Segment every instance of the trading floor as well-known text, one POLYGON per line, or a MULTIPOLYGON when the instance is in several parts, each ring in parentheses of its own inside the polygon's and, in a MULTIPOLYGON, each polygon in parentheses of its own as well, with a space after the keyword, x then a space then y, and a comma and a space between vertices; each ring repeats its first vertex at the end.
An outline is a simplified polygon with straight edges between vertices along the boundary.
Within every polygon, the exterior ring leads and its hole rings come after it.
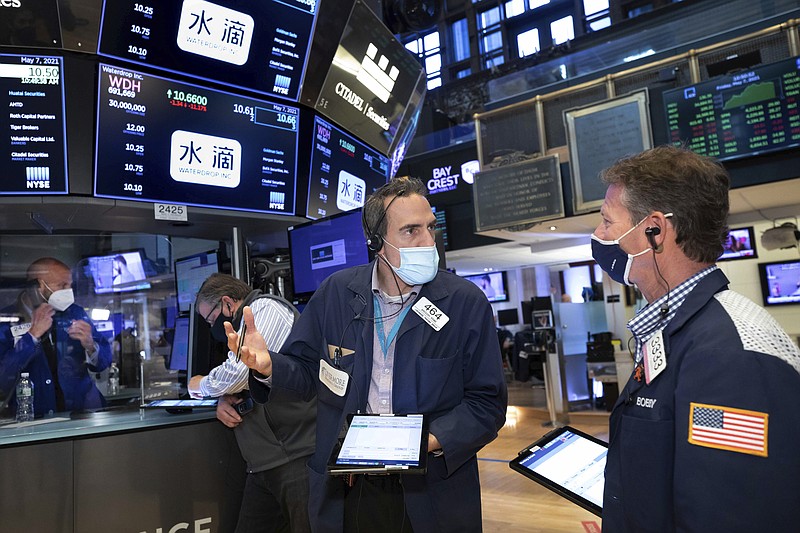
MULTIPOLYGON (((510 469, 508 463, 517 452, 549 431, 552 427, 544 426, 549 420, 543 389, 531 387, 531 383, 514 382, 509 384, 509 402, 506 424, 500 431, 497 439, 488 445, 478 454, 480 471, 483 512, 483 528, 485 532, 524 533, 600 533, 600 518, 510 469)), ((604 440, 608 441, 608 412, 604 411, 582 411, 570 413, 570 425, 604 440)))

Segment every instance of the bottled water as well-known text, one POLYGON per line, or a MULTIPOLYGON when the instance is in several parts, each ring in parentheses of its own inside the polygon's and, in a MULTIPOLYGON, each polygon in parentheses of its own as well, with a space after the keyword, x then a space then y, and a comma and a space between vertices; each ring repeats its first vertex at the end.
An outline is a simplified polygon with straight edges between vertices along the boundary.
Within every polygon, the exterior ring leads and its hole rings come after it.
POLYGON ((29 373, 23 372, 17 385, 16 391, 17 407, 16 420, 19 422, 32 421, 34 418, 34 409, 33 405, 34 397, 33 384, 29 377, 29 373))
POLYGON ((108 373, 107 394, 113 396, 119 394, 119 369, 116 365, 116 363, 112 363, 108 373))

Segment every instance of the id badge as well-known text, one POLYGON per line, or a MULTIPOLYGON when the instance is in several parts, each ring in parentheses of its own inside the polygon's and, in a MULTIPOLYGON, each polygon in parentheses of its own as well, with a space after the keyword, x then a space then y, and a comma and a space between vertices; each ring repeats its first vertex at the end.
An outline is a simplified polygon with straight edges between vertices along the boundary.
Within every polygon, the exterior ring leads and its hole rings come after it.
POLYGON ((658 331, 651 339, 646 342, 643 348, 643 356, 645 375, 645 380, 648 385, 667 367, 667 361, 662 331, 658 331))
POLYGON ((335 368, 328 363, 324 359, 320 359, 319 375, 319 379, 331 392, 343 398, 346 392, 349 379, 349 375, 344 371, 335 368))
POLYGON ((425 297, 421 297, 412 308, 414 312, 420 316, 426 323, 436 331, 440 331, 449 320, 449 317, 425 297))

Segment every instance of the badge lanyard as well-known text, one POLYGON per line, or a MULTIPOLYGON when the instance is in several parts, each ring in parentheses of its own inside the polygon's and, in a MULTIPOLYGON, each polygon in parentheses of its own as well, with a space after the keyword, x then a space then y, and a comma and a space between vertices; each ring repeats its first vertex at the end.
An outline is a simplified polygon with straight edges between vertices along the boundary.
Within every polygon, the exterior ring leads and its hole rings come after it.
POLYGON ((379 301, 377 296, 373 296, 375 312, 374 310, 376 328, 380 345, 385 359, 387 355, 390 345, 398 333, 401 324, 411 306, 406 307, 399 313, 393 326, 389 332, 388 337, 385 335, 382 320, 382 313, 379 301))

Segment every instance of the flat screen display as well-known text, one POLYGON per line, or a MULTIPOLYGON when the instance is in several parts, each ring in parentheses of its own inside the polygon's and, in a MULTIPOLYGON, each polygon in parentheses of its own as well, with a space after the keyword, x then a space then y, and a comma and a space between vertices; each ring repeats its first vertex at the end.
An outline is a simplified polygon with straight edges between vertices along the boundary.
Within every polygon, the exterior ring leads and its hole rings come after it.
POLYGON ((293 227, 288 230, 294 299, 300 302, 306 301, 327 277, 335 272, 349 267, 368 263, 370 259, 361 224, 361 209, 349 211, 293 227))
POLYGON ((759 263, 759 269, 764 306, 792 304, 800 304, 800 258, 786 261, 763 263, 759 263))
POLYGON ((295 186, 299 109, 291 106, 258 100, 180 82, 100 63, 96 139, 95 196, 281 214, 295 214, 295 186))
POLYGON ((0 194, 17 195, 29 194, 38 195, 64 194, 68 193, 63 71, 63 58, 54 56, 0 54, 0 106, 3 110, 0 114, 0 128, 8 142, 0 159, 2 178, 0 182, 0 194))
POLYGON ((730 229, 724 245, 724 250, 722 254, 718 259, 719 261, 728 260, 757 258, 757 254, 753 227, 746 227, 744 228, 730 229))
POLYGON ((463 277, 480 288, 491 302, 497 302, 508 301, 509 297, 507 289, 506 278, 505 272, 486 272, 488 273, 464 276, 463 277))
POLYGON ((189 331, 189 323, 190 319, 187 317, 178 317, 175 321, 174 334, 171 348, 168 368, 171 370, 187 370, 188 360, 188 355, 190 342, 189 331))
POLYGON ((115 292, 126 292, 151 288, 146 275, 142 252, 138 250, 132 251, 116 252, 101 256, 88 257, 88 266, 91 277, 94 283, 94 290, 96 294, 101 294, 115 292))
POLYGON ((219 272, 218 253, 214 250, 176 259, 174 267, 176 280, 177 300, 178 313, 190 313, 192 303, 194 303, 197 293, 205 280, 212 274, 219 272))
POLYGON ((321 218, 341 212, 363 207, 366 197, 387 182, 390 164, 388 158, 322 118, 315 116, 314 133, 312 142, 307 217, 313 219, 321 218))
POLYGON ((243 2, 232 0, 135 1, 131 0, 105 0, 103 7, 98 53, 137 63, 257 91, 274 96, 297 100, 316 16, 317 0, 268 0, 253 2, 243 2))
POLYGON ((405 145, 410 139, 409 132, 413 133, 425 93, 425 73, 420 63, 391 33, 377 16, 360 0, 356 0, 316 102, 316 109, 381 152, 391 157, 395 169, 405 152, 405 145))
POLYGON ((719 77, 694 85, 664 92, 664 101, 668 126, 668 140, 676 145, 683 145, 697 153, 714 157, 720 160, 728 160, 800 146, 800 58, 791 58, 782 61, 753 68, 743 72, 719 77))

